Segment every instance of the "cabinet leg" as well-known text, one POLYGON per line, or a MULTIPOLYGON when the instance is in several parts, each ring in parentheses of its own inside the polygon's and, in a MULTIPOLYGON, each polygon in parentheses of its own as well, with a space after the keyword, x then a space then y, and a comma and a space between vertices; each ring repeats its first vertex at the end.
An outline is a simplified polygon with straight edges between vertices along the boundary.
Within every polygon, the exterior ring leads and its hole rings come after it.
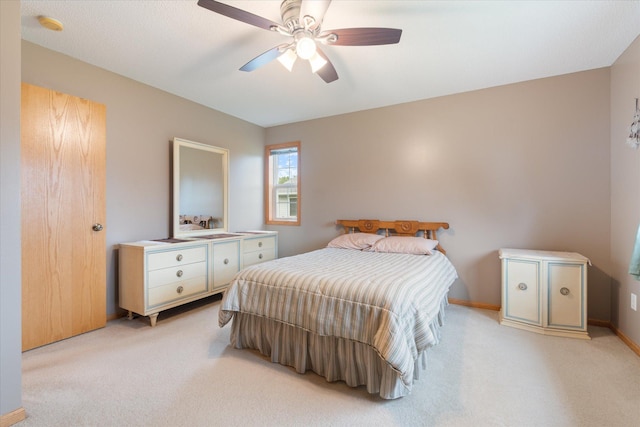
POLYGON ((159 313, 157 313, 149 315, 151 326, 152 327, 154 327, 156 325, 157 319, 159 313))
POLYGON ((127 318, 128 320, 132 320, 133 318, 133 313, 132 311, 128 311, 127 318))

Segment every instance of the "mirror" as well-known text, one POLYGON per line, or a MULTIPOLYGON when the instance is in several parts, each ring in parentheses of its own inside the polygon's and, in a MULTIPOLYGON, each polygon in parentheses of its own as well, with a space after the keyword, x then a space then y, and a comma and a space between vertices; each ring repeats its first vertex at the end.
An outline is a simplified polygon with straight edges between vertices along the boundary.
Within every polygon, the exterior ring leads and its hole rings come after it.
POLYGON ((227 231, 228 181, 228 150, 221 148, 178 138, 173 138, 173 237, 194 237, 227 231))

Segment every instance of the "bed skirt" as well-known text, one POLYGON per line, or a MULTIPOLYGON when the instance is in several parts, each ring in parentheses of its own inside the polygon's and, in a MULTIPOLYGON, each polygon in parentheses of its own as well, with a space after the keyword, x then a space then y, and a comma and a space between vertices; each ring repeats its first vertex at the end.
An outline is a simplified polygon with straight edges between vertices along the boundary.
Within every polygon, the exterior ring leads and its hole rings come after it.
MULTIPOLYGON (((351 387, 365 385, 368 392, 372 394, 378 394, 385 399, 396 399, 410 394, 413 382, 406 384, 401 377, 401 373, 388 364, 376 351, 372 346, 352 340, 330 336, 322 336, 285 323, 245 313, 234 312, 231 330, 231 346, 240 349, 245 348, 257 350, 273 362, 292 367, 300 374, 310 370, 324 377, 327 381, 332 382, 341 380, 351 387)), ((440 304, 439 311, 430 323, 430 327, 436 340, 440 340, 440 328, 443 324, 445 307, 448 303, 446 294, 440 304)), ((413 379, 418 381, 420 370, 426 369, 426 349, 423 349, 414 360, 413 379)))

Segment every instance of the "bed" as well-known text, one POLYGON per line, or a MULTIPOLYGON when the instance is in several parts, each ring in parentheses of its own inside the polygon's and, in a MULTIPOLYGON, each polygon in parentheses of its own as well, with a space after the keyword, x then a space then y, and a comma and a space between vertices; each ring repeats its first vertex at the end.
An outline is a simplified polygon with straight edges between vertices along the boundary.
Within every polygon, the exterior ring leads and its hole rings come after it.
POLYGON ((294 256, 282 258, 245 268, 234 277, 223 297, 218 318, 220 328, 231 322, 230 340, 233 347, 255 349, 275 362, 295 368, 300 374, 310 370, 324 377, 331 382, 340 380, 353 387, 364 385, 369 393, 378 394, 385 399, 393 399, 408 395, 421 370, 426 367, 426 350, 438 343, 449 289, 457 277, 456 271, 437 240, 436 230, 449 228, 447 223, 408 221, 340 220, 336 223, 344 227, 345 233, 332 240, 325 248, 294 256))

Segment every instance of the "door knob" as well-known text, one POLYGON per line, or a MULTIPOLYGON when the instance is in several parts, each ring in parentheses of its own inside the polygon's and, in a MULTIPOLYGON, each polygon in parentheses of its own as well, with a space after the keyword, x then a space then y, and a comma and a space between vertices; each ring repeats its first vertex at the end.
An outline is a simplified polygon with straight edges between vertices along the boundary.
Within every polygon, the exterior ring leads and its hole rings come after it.
POLYGON ((93 225, 92 228, 94 231, 98 232, 103 230, 103 225, 99 223, 97 223, 93 225))

